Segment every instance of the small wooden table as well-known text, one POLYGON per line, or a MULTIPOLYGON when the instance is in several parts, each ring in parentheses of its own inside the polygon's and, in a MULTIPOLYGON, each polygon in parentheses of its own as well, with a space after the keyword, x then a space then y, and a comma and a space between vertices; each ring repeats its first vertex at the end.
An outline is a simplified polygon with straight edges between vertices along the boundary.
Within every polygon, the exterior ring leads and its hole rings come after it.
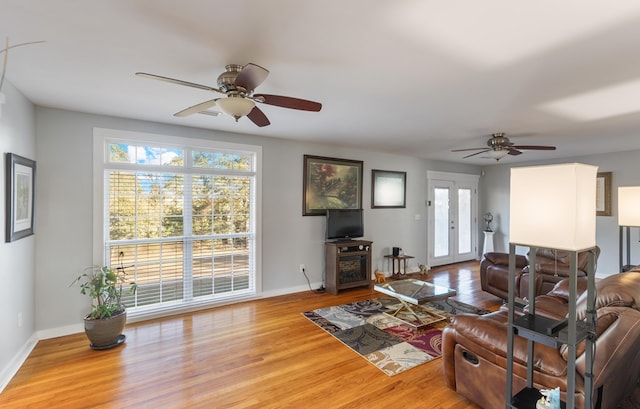
POLYGON ((397 260, 398 271, 397 275, 406 274, 407 270, 407 260, 415 258, 413 256, 403 255, 393 256, 395 255, 386 255, 383 257, 391 259, 392 269, 391 267, 392 276, 394 277, 396 276, 395 268, 397 260), (403 262, 403 268, 401 271, 401 262, 403 262))

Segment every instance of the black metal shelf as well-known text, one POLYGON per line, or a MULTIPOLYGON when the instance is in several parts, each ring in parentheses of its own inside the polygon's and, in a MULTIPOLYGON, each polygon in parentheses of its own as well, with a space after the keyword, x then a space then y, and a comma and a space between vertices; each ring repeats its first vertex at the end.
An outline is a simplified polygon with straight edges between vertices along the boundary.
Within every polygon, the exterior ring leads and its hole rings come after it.
MULTIPOLYGON (((535 388, 526 387, 516 394, 512 399, 511 403, 512 407, 520 409, 536 409, 536 403, 542 396, 539 390, 535 388)), ((566 409, 566 403, 561 400, 560 405, 560 409, 566 409)))
MULTIPOLYGON (((546 317, 529 314, 526 314, 515 319, 513 324, 515 332, 518 336, 549 346, 554 347, 568 343, 568 320, 554 320, 546 317)), ((576 344, 586 338, 589 333, 589 325, 579 320, 576 324, 576 344)))
MULTIPOLYGON (((562 409, 568 404, 571 408, 575 405, 576 345, 584 339, 589 344, 594 341, 589 335, 592 331, 590 322, 595 322, 595 312, 588 308, 587 321, 578 321, 576 316, 577 262, 577 251, 570 251, 569 297, 567 318, 562 320, 556 320, 535 314, 535 303, 530 304, 528 313, 515 318, 515 249, 517 244, 510 243, 509 262, 509 295, 508 299, 509 321, 509 329, 507 343, 507 409, 536 409, 536 403, 542 395, 533 385, 533 362, 534 346, 537 342, 554 348, 565 343, 568 347, 567 364, 567 388, 566 395, 567 403, 561 402, 562 409), (527 378, 527 386, 514 395, 512 390, 514 337, 518 336, 528 340, 527 378)), ((595 260, 594 253, 590 253, 587 271, 587 301, 594 301, 595 287, 595 260)), ((585 409, 591 408, 591 394, 593 379, 592 374, 588 373, 585 377, 585 409)), ((529 276, 529 300, 535 300, 534 290, 535 269, 531 269, 529 276)), ((593 348, 587 344, 585 363, 587 368, 591 368, 593 361, 593 348)), ((529 246, 531 256, 529 261, 530 265, 535 265, 535 247, 529 246)))

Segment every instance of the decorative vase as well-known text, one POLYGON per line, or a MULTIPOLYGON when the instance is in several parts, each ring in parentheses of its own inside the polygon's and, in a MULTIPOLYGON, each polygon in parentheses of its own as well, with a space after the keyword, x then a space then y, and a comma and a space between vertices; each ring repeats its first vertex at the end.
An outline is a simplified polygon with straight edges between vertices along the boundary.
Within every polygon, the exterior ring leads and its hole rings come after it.
POLYGON ((110 349, 123 343, 127 337, 122 333, 126 322, 126 309, 121 312, 108 318, 96 319, 90 319, 86 317, 84 319, 85 332, 91 343, 90 347, 97 350, 110 349))

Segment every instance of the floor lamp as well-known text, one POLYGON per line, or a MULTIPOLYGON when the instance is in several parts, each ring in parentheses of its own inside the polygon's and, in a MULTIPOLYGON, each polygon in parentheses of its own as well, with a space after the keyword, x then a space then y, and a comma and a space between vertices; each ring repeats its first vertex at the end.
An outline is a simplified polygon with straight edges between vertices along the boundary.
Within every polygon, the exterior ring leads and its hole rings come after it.
POLYGON ((630 227, 640 227, 640 186, 622 186, 618 188, 618 214, 619 236, 619 254, 620 272, 628 271, 636 266, 630 264, 630 255, 631 251, 630 244, 630 227), (623 247, 623 243, 626 237, 626 264, 623 263, 623 247))
MULTIPOLYGON (((554 165, 511 168, 510 193, 508 326, 507 339, 506 396, 507 408, 536 407, 536 402, 531 402, 530 397, 539 398, 539 393, 534 386, 534 347, 536 342, 555 346, 566 344, 566 407, 575 408, 576 364, 576 344, 587 337, 585 345, 584 408, 591 408, 593 383, 593 343, 590 334, 595 332, 594 283, 594 251, 596 243, 596 183, 597 167, 583 164, 572 163, 554 165), (569 293, 567 319, 563 322, 547 322, 541 317, 535 315, 535 302, 530 303, 528 314, 516 318, 514 309, 515 293, 515 256, 516 246, 525 246, 530 248, 530 265, 535 266, 536 248, 547 248, 567 251, 569 260, 569 293), (577 268, 578 252, 589 250, 587 301, 587 319, 578 323, 576 309, 577 287, 577 268), (514 344, 516 335, 527 339, 527 387, 513 396, 513 378, 514 344), (566 327, 566 337, 561 339, 557 329, 566 327), (584 323, 587 331, 580 328, 584 323), (518 405, 512 405, 516 400, 518 405)), ((529 299, 534 300, 534 281, 536 269, 529 271, 529 299)))

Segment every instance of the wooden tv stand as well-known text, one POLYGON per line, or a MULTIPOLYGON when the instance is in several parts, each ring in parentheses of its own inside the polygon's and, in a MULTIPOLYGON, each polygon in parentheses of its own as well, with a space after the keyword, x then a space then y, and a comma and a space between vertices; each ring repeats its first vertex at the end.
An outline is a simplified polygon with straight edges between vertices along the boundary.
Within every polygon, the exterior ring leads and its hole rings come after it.
POLYGON ((325 243, 325 254, 326 258, 325 269, 325 284, 327 292, 336 296, 340 290, 350 288, 365 286, 371 288, 372 284, 371 273, 371 241, 361 240, 351 240, 347 241, 329 241, 325 243))

